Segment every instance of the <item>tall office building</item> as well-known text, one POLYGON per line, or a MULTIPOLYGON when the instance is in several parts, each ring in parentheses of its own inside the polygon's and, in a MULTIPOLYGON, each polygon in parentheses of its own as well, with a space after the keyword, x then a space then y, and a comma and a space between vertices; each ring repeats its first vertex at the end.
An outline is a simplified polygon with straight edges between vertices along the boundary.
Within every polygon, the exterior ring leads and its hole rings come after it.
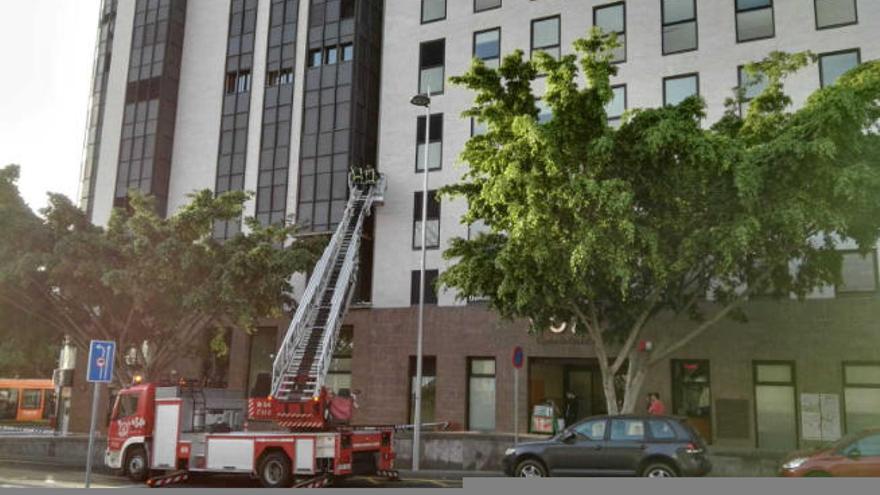
MULTIPOLYGON (((520 431, 530 429, 532 406, 551 400, 561 406, 567 393, 574 393, 578 418, 604 410, 596 356, 582 336, 565 334, 528 335, 524 323, 502 321, 480 301, 460 301, 453 292, 433 290, 432 282, 449 264, 440 256, 452 238, 472 235, 482 227, 462 224, 463 202, 438 199, 434 191, 461 178, 457 155, 480 124, 460 117, 474 96, 447 79, 465 71, 474 56, 493 66, 514 49, 563 54, 594 25, 621 39, 609 119, 616 120, 628 109, 674 104, 695 93, 706 99, 708 124, 722 116, 724 101, 745 79, 741 67, 776 50, 810 50, 819 55, 818 63, 797 73, 785 86, 796 104, 861 61, 880 57, 880 4, 867 0, 625 0, 105 0, 102 13, 81 198, 96 224, 106 223, 112 207, 122 205, 131 186, 159 197, 162 213, 173 214, 195 189, 255 191, 245 213, 272 223, 290 216, 314 231, 332 230, 346 203, 346 174, 351 166, 375 164, 389 182, 384 205, 376 207, 363 255, 360 303, 350 312, 329 382, 334 387, 361 390, 359 421, 403 423, 411 419, 415 377, 416 307, 420 289, 426 292, 424 420, 450 421, 464 430, 513 430, 511 349, 522 345, 527 357, 520 393, 520 431), (429 168, 427 286, 419 288, 421 170, 429 168), (431 88, 430 121, 409 99, 431 88), (430 122, 428 161, 424 159, 424 131, 430 122)), ((723 323, 653 370, 644 390, 659 391, 673 413, 690 417, 710 441, 723 445, 783 449, 814 439, 801 421, 801 394, 827 393, 840 406, 832 419, 846 432, 880 421, 880 354, 877 256, 845 252, 843 285, 818 289, 806 302, 757 300, 749 304, 750 323, 723 323)), ((245 388, 269 365, 283 321, 252 336, 234 335, 228 385, 245 388)), ((223 238, 239 232, 240 221, 216 226, 215 236, 223 238)), ((538 79, 534 87, 539 96, 545 83, 538 79)), ((539 106, 541 118, 552 118, 547 109, 539 106)))

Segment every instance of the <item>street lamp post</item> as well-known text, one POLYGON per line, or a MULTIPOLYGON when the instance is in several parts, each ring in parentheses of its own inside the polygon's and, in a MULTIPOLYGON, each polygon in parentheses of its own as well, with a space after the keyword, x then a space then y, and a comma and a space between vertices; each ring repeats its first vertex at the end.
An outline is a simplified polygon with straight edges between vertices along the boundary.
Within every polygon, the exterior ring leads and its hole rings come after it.
POLYGON ((428 192, 429 149, 430 139, 430 86, 425 93, 416 95, 411 100, 411 104, 425 108, 425 129, 423 175, 421 226, 421 248, 420 271, 419 298, 417 335, 416 376, 414 408, 414 427, 412 457, 412 471, 419 471, 420 465, 421 417, 422 377, 423 370, 422 359, 425 293, 426 235, 428 192))

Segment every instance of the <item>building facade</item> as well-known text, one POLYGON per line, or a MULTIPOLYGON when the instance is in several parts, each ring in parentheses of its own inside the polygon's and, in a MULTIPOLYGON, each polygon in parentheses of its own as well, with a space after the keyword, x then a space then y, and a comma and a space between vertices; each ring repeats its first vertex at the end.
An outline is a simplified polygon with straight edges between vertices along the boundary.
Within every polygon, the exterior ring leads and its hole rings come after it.
MULTIPOLYGON (((812 50, 820 61, 791 78, 785 88, 796 104, 859 62, 880 57, 880 3, 866 0, 653 0, 647 1, 551 0, 105 0, 113 9, 110 40, 99 46, 98 57, 105 53, 98 101, 92 108, 90 128, 95 130, 83 169, 83 204, 97 224, 104 223, 131 185, 162 198, 170 215, 197 189, 255 191, 245 214, 272 223, 290 216, 315 232, 333 229, 347 198, 345 177, 350 166, 375 164, 389 182, 384 204, 376 208, 362 255, 360 302, 350 313, 329 383, 361 391, 358 421, 403 423, 412 417, 420 237, 421 171, 428 166, 431 191, 457 181, 464 172, 456 157, 479 124, 459 116, 473 101, 469 91, 449 84, 448 77, 465 72, 474 56, 492 65, 515 49, 563 54, 594 25, 622 39, 609 118, 618 119, 624 110, 672 104, 696 92, 706 100, 708 124, 722 117, 724 101, 743 81, 742 65, 776 51, 812 50), (428 160, 424 160, 425 111, 408 103, 412 96, 430 90, 432 96, 428 160)), ((689 417, 717 445, 785 449, 880 422, 880 308, 876 254, 846 253, 843 286, 818 289, 807 301, 754 301, 748 305, 749 324, 722 323, 652 371, 644 390, 658 391, 673 413, 689 417)), ((461 301, 450 291, 434 291, 430 284, 448 265, 441 254, 454 237, 468 237, 480 227, 462 224, 463 202, 437 199, 432 191, 428 197, 425 351, 424 420, 449 421, 461 430, 511 431, 516 420, 522 432, 531 429, 533 407, 550 399, 574 419, 604 411, 595 354, 580 335, 528 335, 524 323, 503 321, 478 301, 461 301), (509 357, 514 346, 523 346, 527 358, 519 385, 519 417, 513 418, 513 371, 509 357)), ((247 389, 257 374, 267 371, 284 323, 268 324, 253 336, 233 333, 228 386, 247 389)), ((237 233, 240 222, 216 228, 219 238, 237 233)))

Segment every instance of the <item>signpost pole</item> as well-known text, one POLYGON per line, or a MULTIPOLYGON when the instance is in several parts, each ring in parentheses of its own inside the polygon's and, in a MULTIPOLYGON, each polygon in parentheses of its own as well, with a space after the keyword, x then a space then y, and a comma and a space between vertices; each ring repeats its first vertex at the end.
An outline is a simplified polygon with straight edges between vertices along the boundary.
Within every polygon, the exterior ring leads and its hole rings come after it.
POLYGON ((518 423, 518 419, 519 415, 518 410, 519 399, 518 401, 519 389, 519 368, 514 368, 514 395, 513 393, 514 401, 514 408, 513 406, 514 415, 513 419, 514 425, 514 446, 518 445, 519 428, 518 423))
POLYGON ((94 442, 96 426, 97 412, 100 391, 99 386, 100 382, 93 382, 93 396, 91 412, 91 418, 89 438, 88 449, 88 454, 86 464, 85 488, 90 488, 90 479, 92 467, 92 463, 94 448, 94 442))
POLYGON ((514 370, 513 417, 514 429, 514 446, 518 445, 519 429, 519 425, 518 421, 519 417, 518 407, 519 403, 519 376, 520 370, 524 362, 524 353, 522 347, 518 346, 513 349, 512 363, 514 370))
POLYGON ((102 341, 92 340, 90 343, 88 365, 86 376, 87 381, 93 383, 93 391, 88 448, 87 453, 85 483, 85 487, 89 489, 96 431, 97 416, 101 383, 110 383, 112 379, 116 344, 112 341, 102 341))

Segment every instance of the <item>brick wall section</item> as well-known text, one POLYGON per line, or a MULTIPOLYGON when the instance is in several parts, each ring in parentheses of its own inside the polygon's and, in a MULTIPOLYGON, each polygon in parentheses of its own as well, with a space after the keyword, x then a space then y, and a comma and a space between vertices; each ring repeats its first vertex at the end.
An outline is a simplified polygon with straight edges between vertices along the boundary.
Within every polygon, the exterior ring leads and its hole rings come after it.
MULTIPOLYGON (((743 399, 753 403, 752 360, 793 360, 796 368, 797 393, 843 393, 842 361, 880 361, 880 298, 872 294, 827 300, 789 301, 756 300, 747 306, 748 324, 725 320, 675 354, 673 358, 710 360, 713 404, 717 399, 743 399)), ((589 344, 580 336, 540 337, 528 335, 524 322, 502 321, 484 306, 427 307, 425 316, 424 355, 437 357, 437 420, 451 422, 461 428, 466 421, 466 361, 469 356, 494 356, 496 360, 496 430, 513 431, 511 353, 514 346, 522 345, 527 357, 592 358, 594 354, 589 344)), ((408 362, 416 347, 417 310, 413 308, 351 310, 346 322, 354 327, 353 388, 362 392, 356 420, 361 423, 402 423, 408 420, 408 362)), ((643 391, 659 391, 671 409, 671 368, 667 359, 652 368, 643 391)), ((660 332, 684 333, 693 323, 683 323, 661 318, 646 333, 647 339, 655 339, 660 332)), ((527 428, 528 374, 524 367, 520 380, 520 432, 527 428)), ((754 417, 750 417, 751 438, 740 440, 721 440, 716 444, 733 447, 754 447, 754 417)))

